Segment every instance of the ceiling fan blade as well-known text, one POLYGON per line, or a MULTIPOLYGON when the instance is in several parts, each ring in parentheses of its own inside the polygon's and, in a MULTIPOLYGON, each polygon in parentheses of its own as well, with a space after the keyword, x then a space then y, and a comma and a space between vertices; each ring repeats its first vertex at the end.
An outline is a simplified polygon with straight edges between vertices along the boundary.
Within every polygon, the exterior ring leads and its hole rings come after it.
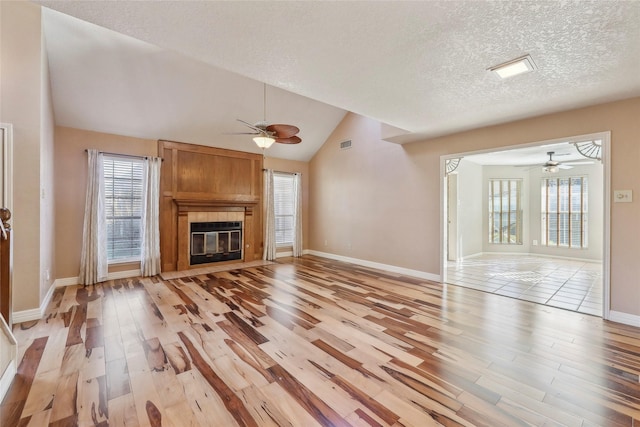
POLYGON ((278 138, 289 138, 294 136, 300 131, 298 127, 292 125, 284 124, 272 124, 268 126, 267 125, 266 130, 270 132, 274 132, 275 136, 278 138))
POLYGON ((574 162, 568 162, 563 164, 571 166, 584 165, 593 164, 596 162, 592 161, 576 161, 574 162))
POLYGON ((257 132, 233 132, 229 133, 223 133, 223 135, 258 135, 261 133, 257 132))
POLYGON ((240 119, 235 119, 238 121, 242 123, 259 133, 264 133, 264 130, 259 128, 252 124, 240 119))
POLYGON ((277 138, 276 137, 275 142, 279 143, 288 144, 297 144, 301 142, 301 138, 298 138, 300 137, 294 135, 288 138, 277 138))
POLYGON ((571 169, 574 167, 569 165, 564 164, 560 164, 556 166, 561 169, 571 169))

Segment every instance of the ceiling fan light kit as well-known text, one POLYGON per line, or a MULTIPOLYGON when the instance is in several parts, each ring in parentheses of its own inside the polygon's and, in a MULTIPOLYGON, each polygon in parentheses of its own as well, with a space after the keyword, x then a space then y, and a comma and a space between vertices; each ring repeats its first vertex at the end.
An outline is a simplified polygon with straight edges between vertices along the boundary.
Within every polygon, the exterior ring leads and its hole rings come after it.
POLYGON ((268 136, 257 136, 253 138, 253 140, 259 148, 266 149, 268 149, 275 141, 275 139, 268 136))

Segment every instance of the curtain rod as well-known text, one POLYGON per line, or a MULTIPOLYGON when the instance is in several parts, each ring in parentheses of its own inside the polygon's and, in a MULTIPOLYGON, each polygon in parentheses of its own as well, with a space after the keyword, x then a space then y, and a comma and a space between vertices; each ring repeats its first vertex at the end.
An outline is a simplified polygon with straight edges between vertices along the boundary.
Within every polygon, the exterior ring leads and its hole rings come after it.
MULTIPOLYGON (((118 153, 102 151, 99 151, 99 153, 111 156, 115 156, 126 157, 143 159, 147 159, 151 156, 149 156, 132 155, 126 154, 118 153)), ((83 151, 88 152, 88 148, 83 151)), ((162 161, 165 159, 161 159, 162 161)))

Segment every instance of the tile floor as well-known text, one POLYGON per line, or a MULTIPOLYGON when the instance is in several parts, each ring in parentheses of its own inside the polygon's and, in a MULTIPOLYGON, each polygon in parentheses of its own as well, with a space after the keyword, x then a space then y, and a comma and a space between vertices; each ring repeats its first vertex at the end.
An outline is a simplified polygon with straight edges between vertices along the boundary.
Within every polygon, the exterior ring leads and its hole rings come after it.
POLYGON ((491 255, 479 256, 456 262, 450 262, 447 268, 447 283, 453 284, 555 307, 592 315, 602 316, 602 262, 591 262, 531 256, 527 255, 491 255))

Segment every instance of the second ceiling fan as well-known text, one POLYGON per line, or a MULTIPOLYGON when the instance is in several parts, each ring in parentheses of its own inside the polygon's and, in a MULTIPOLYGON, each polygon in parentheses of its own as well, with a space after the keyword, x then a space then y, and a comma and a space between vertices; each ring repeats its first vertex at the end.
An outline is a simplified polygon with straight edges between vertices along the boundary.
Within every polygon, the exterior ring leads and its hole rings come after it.
MULTIPOLYGON (((557 153, 550 151, 546 153, 549 157, 549 159, 541 165, 543 169, 543 172, 550 173, 556 173, 563 169, 572 169, 574 166, 594 163, 591 161, 583 161, 561 162, 553 159, 554 155, 558 156, 562 156, 569 155, 569 153, 557 153)), ((527 165, 530 169, 539 165, 527 165)))
POLYGON ((548 159, 543 165, 543 169, 544 168, 549 172, 555 172, 559 169, 570 169, 573 167, 572 165, 564 164, 558 161, 554 160, 552 158, 555 153, 556 152, 551 151, 546 153, 549 157, 549 161, 548 159))
POLYGON ((252 124, 246 121, 240 119, 236 119, 254 131, 250 132, 234 133, 237 134, 241 134, 256 135, 253 139, 260 148, 268 148, 275 142, 285 144, 297 144, 301 142, 301 138, 297 135, 300 130, 296 126, 288 124, 269 124, 266 120, 266 84, 264 84, 263 95, 263 107, 264 117, 263 121, 252 124))

